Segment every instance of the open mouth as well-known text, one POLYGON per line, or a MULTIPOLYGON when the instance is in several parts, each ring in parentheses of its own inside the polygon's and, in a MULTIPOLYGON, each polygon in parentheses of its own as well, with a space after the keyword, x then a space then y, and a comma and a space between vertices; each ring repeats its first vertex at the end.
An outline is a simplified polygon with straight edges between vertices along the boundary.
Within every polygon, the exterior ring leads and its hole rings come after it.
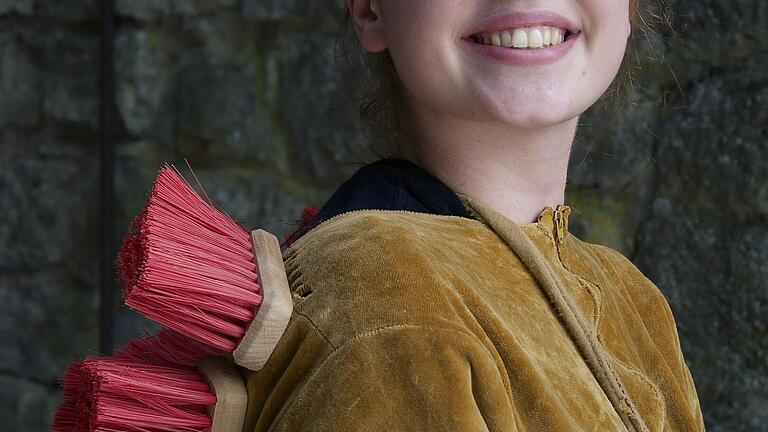
POLYGON ((500 31, 474 33, 467 38, 473 42, 478 44, 495 46, 513 49, 539 49, 554 46, 564 42, 579 35, 581 32, 572 32, 566 29, 549 26, 534 26, 530 27, 523 27, 500 31))

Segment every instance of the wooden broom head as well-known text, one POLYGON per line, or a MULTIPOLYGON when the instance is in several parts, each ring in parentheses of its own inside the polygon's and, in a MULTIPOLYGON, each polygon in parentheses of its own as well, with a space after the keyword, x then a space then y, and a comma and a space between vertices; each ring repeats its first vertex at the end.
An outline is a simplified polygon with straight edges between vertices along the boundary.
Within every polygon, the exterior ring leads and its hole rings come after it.
POLYGON ((174 167, 166 164, 159 172, 144 208, 132 223, 130 233, 125 237, 118 256, 126 304, 151 319, 222 352, 233 352, 261 305, 262 299, 251 235, 227 215, 201 198, 174 167))

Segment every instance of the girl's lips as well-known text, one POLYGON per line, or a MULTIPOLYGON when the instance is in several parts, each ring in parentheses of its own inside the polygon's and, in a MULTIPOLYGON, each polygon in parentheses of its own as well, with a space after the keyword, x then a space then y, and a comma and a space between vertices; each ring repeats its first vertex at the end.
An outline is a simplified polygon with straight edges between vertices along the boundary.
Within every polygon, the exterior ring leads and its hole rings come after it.
POLYGON ((566 39, 560 44, 539 48, 526 48, 522 49, 512 48, 507 48, 502 46, 486 45, 475 42, 471 37, 466 37, 461 39, 462 46, 471 51, 508 64, 521 65, 530 65, 551 63, 563 57, 568 53, 578 40, 581 34, 580 32, 568 35, 566 39))

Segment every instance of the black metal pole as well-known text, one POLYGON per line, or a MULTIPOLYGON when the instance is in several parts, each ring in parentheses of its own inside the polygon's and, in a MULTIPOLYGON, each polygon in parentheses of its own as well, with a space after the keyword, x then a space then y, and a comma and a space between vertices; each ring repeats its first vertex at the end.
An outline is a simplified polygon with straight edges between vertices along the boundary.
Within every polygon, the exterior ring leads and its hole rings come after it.
POLYGON ((115 273, 114 260, 116 252, 114 246, 114 167, 115 161, 114 138, 114 107, 115 95, 114 72, 114 0, 102 0, 101 5, 100 68, 99 74, 100 100, 99 134, 100 138, 100 222, 101 226, 100 269, 100 310, 99 333, 99 349, 101 353, 109 354, 113 351, 114 309, 115 273))

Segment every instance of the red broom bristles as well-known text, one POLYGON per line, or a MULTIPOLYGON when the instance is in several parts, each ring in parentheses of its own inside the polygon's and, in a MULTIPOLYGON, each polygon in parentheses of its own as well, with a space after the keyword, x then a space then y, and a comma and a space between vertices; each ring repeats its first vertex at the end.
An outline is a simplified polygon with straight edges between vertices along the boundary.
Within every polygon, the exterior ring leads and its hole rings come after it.
POLYGON ((240 226, 224 213, 203 200, 178 172, 174 167, 166 164, 160 171, 144 208, 132 223, 131 232, 125 237, 118 256, 126 304, 151 319, 223 352, 233 352, 255 315, 262 300, 250 233, 240 226))
POLYGON ((170 329, 164 329, 155 334, 133 339, 114 354, 115 359, 131 359, 158 365, 171 366, 184 366, 193 368, 201 357, 218 355, 219 352, 205 344, 170 329))
POLYGON ((122 246, 118 253, 119 271, 120 279, 122 286, 127 287, 133 286, 138 273, 136 270, 140 265, 142 252, 140 248, 140 239, 136 232, 137 228, 140 224, 144 217, 145 208, 141 212, 134 220, 129 228, 129 234, 124 238, 122 246))
POLYGON ((217 400, 201 373, 189 368, 155 365, 139 361, 112 357, 89 357, 72 365, 65 375, 65 401, 55 416, 53 428, 54 432, 191 431, 207 431, 213 422, 207 412, 207 407, 215 405, 217 400))
POLYGON ((69 432, 75 430, 76 408, 76 402, 73 400, 65 400, 59 407, 54 416, 52 430, 55 432, 69 432))
MULTIPOLYGON (((128 423, 124 423, 125 416, 131 417, 138 413, 146 415, 146 409, 141 406, 136 407, 136 400, 151 399, 154 392, 142 395, 128 403, 95 386, 95 380, 87 377, 98 375, 96 365, 112 363, 112 370, 118 365, 134 370, 138 364, 138 371, 146 376, 146 366, 155 371, 172 371, 163 376, 161 381, 154 385, 166 385, 166 379, 178 381, 179 372, 196 374, 194 367, 202 357, 216 355, 217 351, 207 345, 169 329, 164 329, 155 334, 132 339, 111 357, 94 357, 71 364, 61 379, 65 400, 58 409, 54 418, 53 428, 54 432, 63 432, 88 431, 92 424, 112 423, 111 430, 122 430, 117 425, 123 424, 139 424, 143 427, 148 425, 132 420, 128 423), (92 410, 101 407, 94 423, 92 410), (93 398, 98 392, 99 398, 93 398), (156 368, 163 367, 170 369, 156 368)), ((183 408, 193 412, 206 413, 204 403, 183 408)), ((130 375, 122 379, 134 380, 137 375, 130 375)), ((178 414, 172 406, 173 415, 178 414)), ((130 429, 134 430, 150 430, 148 429, 130 429)))

